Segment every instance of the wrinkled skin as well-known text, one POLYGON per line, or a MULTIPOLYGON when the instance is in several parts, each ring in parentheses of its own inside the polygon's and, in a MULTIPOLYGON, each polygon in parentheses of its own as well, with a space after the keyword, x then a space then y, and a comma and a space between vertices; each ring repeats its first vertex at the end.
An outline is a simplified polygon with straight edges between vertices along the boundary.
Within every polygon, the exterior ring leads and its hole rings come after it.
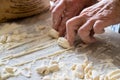
POLYGON ((52 19, 53 23, 53 28, 57 30, 60 34, 60 36, 64 36, 66 32, 66 21, 71 18, 79 14, 84 8, 93 4, 97 1, 95 0, 54 0, 55 4, 52 8, 51 6, 52 19))
POLYGON ((67 38, 71 45, 73 45, 74 41, 76 35, 80 35, 79 36, 83 41, 83 42, 87 43, 91 43, 96 41, 95 37, 94 39, 94 34, 100 34, 104 32, 104 28, 111 25, 115 24, 120 23, 120 0, 101 0, 101 1, 89 7, 84 9, 79 15, 74 17, 70 19, 66 22, 66 34, 67 38))

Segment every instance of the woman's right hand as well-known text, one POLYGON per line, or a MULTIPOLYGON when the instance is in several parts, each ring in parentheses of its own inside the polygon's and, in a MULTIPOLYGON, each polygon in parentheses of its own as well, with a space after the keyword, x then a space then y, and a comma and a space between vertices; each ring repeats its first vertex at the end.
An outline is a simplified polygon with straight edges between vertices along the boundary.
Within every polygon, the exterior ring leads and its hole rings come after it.
POLYGON ((52 16, 53 28, 56 30, 60 33, 60 36, 64 36, 66 32, 66 24, 67 20, 73 17, 78 15, 84 8, 93 4, 96 3, 97 0, 55 0, 55 5, 51 7, 52 16))

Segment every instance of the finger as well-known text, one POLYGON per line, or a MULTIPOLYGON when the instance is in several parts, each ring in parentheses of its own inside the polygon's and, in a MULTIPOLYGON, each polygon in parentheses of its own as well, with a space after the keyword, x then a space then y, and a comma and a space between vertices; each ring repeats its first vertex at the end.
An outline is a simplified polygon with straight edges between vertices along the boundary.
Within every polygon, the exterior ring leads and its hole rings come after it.
POLYGON ((95 20, 88 20, 83 26, 79 28, 78 33, 79 37, 80 35, 81 40, 83 40, 83 42, 88 43, 90 43, 95 42, 95 38, 93 37, 93 33, 94 34, 92 29, 94 24, 95 20))
POLYGON ((67 11, 64 15, 64 16, 61 21, 61 23, 58 29, 58 30, 60 34, 60 36, 65 36, 66 30, 66 24, 67 20, 68 20, 73 17, 73 14, 68 12, 67 14, 67 11))
POLYGON ((65 4, 64 0, 61 0, 52 11, 52 15, 53 27, 54 29, 58 30, 57 26, 60 24, 62 15, 65 8, 65 4))
POLYGON ((66 37, 70 44, 71 45, 75 44, 74 43, 76 32, 75 31, 79 28, 80 24, 81 26, 83 22, 83 18, 78 16, 72 18, 66 22, 66 37))
POLYGON ((109 21, 97 20, 94 25, 93 28, 94 28, 94 32, 97 34, 101 34, 105 32, 104 28, 111 25, 112 22, 109 21))
POLYGON ((59 35, 60 36, 64 36, 66 31, 66 21, 69 19, 66 17, 64 17, 61 22, 60 26, 58 27, 59 35))

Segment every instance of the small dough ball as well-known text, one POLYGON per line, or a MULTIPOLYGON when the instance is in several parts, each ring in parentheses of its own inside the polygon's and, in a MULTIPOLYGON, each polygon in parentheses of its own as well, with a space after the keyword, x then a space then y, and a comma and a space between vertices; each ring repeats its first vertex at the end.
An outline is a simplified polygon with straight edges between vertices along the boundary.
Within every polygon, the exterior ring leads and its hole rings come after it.
POLYGON ((55 29, 51 29, 49 32, 49 36, 56 39, 59 38, 59 31, 58 33, 55 29))
POLYGON ((13 74, 17 71, 17 68, 15 67, 6 66, 5 68, 6 72, 13 74))
POLYGON ((7 39, 7 35, 4 35, 0 36, 0 43, 5 43, 7 39))
POLYGON ((58 70, 60 69, 58 64, 53 64, 49 66, 49 70, 52 72, 60 71, 58 70))
POLYGON ((43 66, 36 68, 37 73, 42 75, 46 75, 50 73, 50 72, 47 66, 43 66))
POLYGON ((59 43, 57 44, 64 48, 70 48, 71 47, 68 41, 68 40, 63 37, 60 37, 57 42, 59 43))

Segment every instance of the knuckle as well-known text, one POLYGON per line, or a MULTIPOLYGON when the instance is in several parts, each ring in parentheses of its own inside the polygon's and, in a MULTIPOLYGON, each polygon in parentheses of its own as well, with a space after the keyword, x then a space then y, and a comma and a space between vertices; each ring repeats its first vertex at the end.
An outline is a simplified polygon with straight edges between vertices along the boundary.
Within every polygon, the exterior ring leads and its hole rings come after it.
POLYGON ((54 10, 52 10, 52 14, 56 14, 56 11, 54 10))
POLYGON ((70 27, 72 23, 69 19, 67 22, 66 20, 66 27, 70 27))
POLYGON ((83 28, 79 28, 78 33, 80 35, 84 33, 85 29, 83 28))
POLYGON ((95 31, 99 30, 99 26, 94 26, 94 31, 97 32, 95 31))
POLYGON ((96 21, 95 19, 91 18, 90 20, 89 18, 89 23, 92 23, 96 21))

